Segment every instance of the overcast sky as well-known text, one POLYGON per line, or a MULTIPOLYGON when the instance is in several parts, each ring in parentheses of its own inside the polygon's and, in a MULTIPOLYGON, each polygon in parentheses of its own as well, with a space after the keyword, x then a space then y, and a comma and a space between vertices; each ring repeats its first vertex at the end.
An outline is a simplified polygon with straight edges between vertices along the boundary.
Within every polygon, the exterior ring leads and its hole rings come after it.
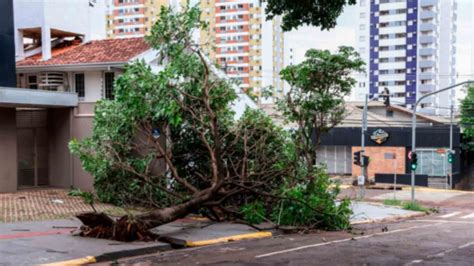
MULTIPOLYGON (((285 44, 293 48, 293 64, 303 60, 305 51, 312 48, 333 50, 342 45, 351 46, 355 47, 357 35, 358 19, 358 10, 357 6, 346 6, 343 14, 339 17, 337 26, 333 29, 329 31, 321 31, 314 27, 310 27, 304 26, 295 31, 290 32, 285 35, 285 44)), ((457 82, 469 79, 474 79, 474 0, 457 0, 458 4, 457 37, 457 52, 456 57, 458 77, 457 82)), ((196 3, 200 0, 191 0, 191 3, 196 3)), ((462 98, 462 93, 457 95, 462 98)))
MULTIPOLYGON (((356 6, 347 6, 338 20, 338 25, 333 29, 329 31, 321 31, 313 27, 302 27, 296 31, 292 31, 285 36, 287 41, 286 44, 292 47, 294 52, 294 56, 293 63, 303 60, 305 51, 311 48, 334 50, 340 45, 352 46, 356 45, 358 21, 358 10, 356 6)), ((457 0, 458 4, 457 37, 457 42, 456 67, 458 75, 457 81, 460 82, 469 79, 474 79, 474 0, 457 0)), ((462 98, 464 94, 458 93, 458 98, 462 98)))

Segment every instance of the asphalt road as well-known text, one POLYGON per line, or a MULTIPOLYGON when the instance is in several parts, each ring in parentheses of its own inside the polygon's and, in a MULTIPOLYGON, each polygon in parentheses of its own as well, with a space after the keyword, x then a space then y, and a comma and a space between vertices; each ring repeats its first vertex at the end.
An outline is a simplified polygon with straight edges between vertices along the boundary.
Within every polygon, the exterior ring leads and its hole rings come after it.
POLYGON ((359 225, 351 232, 326 232, 298 235, 284 235, 266 239, 245 241, 205 247, 179 250, 121 260, 118 263, 144 265, 195 265, 199 264, 210 265, 474 265, 474 201, 471 208, 451 208, 443 209, 439 214, 391 223, 359 225))

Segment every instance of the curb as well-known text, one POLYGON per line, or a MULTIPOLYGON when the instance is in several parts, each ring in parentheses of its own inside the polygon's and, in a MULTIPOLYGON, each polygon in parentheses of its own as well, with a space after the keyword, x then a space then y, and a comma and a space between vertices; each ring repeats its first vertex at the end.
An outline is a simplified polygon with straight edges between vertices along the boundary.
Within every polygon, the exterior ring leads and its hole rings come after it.
MULTIPOLYGON (((419 191, 436 192, 445 192, 449 193, 468 194, 474 194, 474 192, 472 191, 455 190, 455 189, 450 190, 433 188, 423 187, 416 187, 415 191, 419 191)), ((403 191, 407 190, 411 190, 411 187, 405 187, 407 186, 403 187, 402 188, 403 191)))
POLYGON ((426 214, 422 212, 417 212, 417 213, 402 215, 395 216, 382 219, 374 219, 359 221, 351 222, 351 225, 370 224, 371 223, 390 222, 398 221, 403 219, 414 218, 419 217, 426 216, 426 214))
MULTIPOLYGON (((112 252, 106 253, 96 256, 90 256, 69 260, 45 264, 41 264, 44 266, 75 265, 79 265, 117 260, 122 258, 149 254, 161 251, 168 251, 174 249, 170 243, 166 245, 155 246, 112 252)), ((216 244, 249 239, 258 239, 265 238, 273 236, 272 232, 264 231, 265 232, 260 232, 236 235, 225 237, 218 238, 199 241, 185 241, 185 247, 198 247, 216 244)))
POLYGON ((211 245, 221 243, 229 242, 248 239, 257 239, 271 237, 273 236, 272 232, 264 231, 265 232, 260 232, 244 234, 237 235, 212 239, 199 241, 186 241, 186 247, 197 247, 211 245))
POLYGON ((87 256, 87 257, 69 260, 65 261, 55 262, 56 263, 40 264, 43 266, 51 266, 70 265, 80 265, 93 263, 97 262, 95 257, 91 256, 87 256))
POLYGON ((82 265, 86 264, 104 262, 108 261, 112 261, 127 257, 137 256, 149 254, 161 251, 168 251, 173 249, 169 244, 167 245, 156 246, 125 250, 119 251, 106 253, 96 256, 88 256, 81 258, 45 264, 40 265, 47 266, 74 265, 82 265))

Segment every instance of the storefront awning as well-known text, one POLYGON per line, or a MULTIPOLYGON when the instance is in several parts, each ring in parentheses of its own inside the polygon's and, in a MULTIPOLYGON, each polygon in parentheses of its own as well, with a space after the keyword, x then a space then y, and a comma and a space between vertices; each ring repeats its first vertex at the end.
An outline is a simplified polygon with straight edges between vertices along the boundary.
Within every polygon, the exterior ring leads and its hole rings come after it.
POLYGON ((76 93, 50 91, 27 89, 18 88, 0 87, 0 107, 69 107, 74 107, 78 105, 78 97, 76 93))

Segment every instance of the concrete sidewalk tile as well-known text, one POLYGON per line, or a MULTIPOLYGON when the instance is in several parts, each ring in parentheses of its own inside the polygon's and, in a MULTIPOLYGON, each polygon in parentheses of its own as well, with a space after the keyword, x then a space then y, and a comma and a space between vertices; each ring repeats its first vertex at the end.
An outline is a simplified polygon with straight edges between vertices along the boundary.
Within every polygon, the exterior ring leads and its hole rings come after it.
POLYGON ((371 223, 378 222, 394 220, 415 217, 425 215, 425 213, 406 210, 393 206, 387 206, 379 204, 374 203, 362 202, 352 202, 351 207, 353 211, 353 215, 351 217, 351 224, 371 223))
POLYGON ((132 256, 172 249, 169 244, 158 242, 141 242, 125 243, 109 240, 77 237, 73 236, 69 233, 72 229, 51 229, 54 227, 69 227, 80 226, 80 221, 68 219, 66 220, 56 220, 29 222, 20 222, 13 224, 0 224, 0 265, 7 264, 41 264, 61 261, 65 261, 92 256, 98 261, 111 260, 128 256, 132 256))

